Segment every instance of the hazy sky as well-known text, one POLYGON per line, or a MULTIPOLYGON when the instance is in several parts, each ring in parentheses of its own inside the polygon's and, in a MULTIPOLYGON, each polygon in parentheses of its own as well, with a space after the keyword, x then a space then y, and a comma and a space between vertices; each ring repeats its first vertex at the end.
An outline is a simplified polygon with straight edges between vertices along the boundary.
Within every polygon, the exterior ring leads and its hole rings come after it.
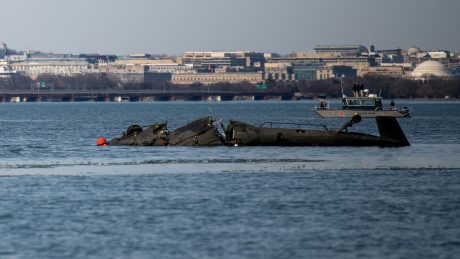
POLYGON ((460 50, 460 0, 130 0, 0 0, 1 5, 0 22, 0 40, 17 50, 31 49, 61 53, 106 53, 122 54, 135 53, 178 54, 188 50, 247 50, 277 52, 283 54, 293 51, 310 50, 318 44, 362 44, 368 46, 371 41, 378 49, 401 48, 405 49, 414 45, 424 49, 437 49, 460 50))

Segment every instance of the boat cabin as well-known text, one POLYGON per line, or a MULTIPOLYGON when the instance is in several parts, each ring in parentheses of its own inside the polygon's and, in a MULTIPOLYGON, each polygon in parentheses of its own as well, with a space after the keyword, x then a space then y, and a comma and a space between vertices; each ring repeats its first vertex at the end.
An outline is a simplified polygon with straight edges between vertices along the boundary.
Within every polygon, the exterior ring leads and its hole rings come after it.
POLYGON ((342 99, 342 108, 345 109, 367 110, 382 110, 383 105, 382 104, 382 98, 380 97, 348 97, 342 99))

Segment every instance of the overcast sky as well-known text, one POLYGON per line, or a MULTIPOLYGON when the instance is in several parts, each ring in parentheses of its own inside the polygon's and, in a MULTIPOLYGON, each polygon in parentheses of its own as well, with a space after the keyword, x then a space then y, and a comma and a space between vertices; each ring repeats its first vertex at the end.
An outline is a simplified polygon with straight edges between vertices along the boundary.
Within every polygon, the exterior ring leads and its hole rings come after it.
POLYGON ((11 48, 19 50, 31 49, 61 53, 78 53, 123 54, 134 53, 179 54, 188 50, 246 50, 276 52, 284 54, 294 51, 310 50, 318 44, 362 44, 367 46, 372 42, 378 49, 401 48, 406 49, 414 45, 424 49, 435 49, 460 50, 460 18, 460 0, 130 0, 0 0, 1 5, 0 24, 0 41, 7 43, 11 48))

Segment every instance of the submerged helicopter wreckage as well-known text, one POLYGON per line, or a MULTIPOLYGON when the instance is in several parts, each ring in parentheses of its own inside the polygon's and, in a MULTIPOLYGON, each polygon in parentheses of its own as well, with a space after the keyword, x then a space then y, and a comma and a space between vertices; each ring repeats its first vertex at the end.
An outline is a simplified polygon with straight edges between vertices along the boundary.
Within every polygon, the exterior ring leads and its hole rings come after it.
POLYGON ((121 137, 115 138, 107 142, 104 138, 99 138, 96 143, 100 146, 128 145, 145 146, 265 146, 365 146, 398 147, 410 145, 396 118, 379 116, 375 118, 380 136, 356 132, 351 132, 347 130, 355 124, 360 123, 362 119, 360 115, 354 115, 347 123, 335 130, 310 130, 298 128, 278 128, 269 126, 255 126, 242 122, 230 120, 225 128, 221 122, 214 120, 210 117, 205 117, 194 121, 171 132, 168 131, 166 123, 160 123, 144 128, 138 125, 131 125, 121 137), (223 135, 219 130, 218 126, 222 127, 223 135))

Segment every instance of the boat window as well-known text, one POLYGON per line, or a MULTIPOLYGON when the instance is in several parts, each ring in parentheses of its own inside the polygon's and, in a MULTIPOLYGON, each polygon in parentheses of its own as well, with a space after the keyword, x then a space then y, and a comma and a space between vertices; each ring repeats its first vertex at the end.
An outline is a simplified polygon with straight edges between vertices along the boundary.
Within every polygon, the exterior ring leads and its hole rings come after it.
POLYGON ((374 107, 375 105, 375 99, 347 99, 346 101, 346 105, 349 106, 369 106, 374 107))
POLYGON ((362 105, 361 100, 357 99, 348 99, 347 101, 347 105, 350 106, 360 106, 362 105))
POLYGON ((375 106, 375 100, 373 99, 365 99, 367 100, 362 100, 363 106, 373 106, 371 107, 375 106))

